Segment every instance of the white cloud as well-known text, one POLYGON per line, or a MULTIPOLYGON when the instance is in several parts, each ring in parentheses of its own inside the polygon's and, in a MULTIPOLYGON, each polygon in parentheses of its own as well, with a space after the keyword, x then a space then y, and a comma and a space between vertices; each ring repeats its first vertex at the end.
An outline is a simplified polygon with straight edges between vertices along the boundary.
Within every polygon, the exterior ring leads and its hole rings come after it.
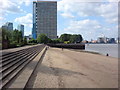
POLYGON ((64 13, 66 13, 67 12, 69 15, 77 15, 81 17, 87 17, 87 16, 99 16, 99 17, 103 17, 105 19, 105 21, 107 21, 108 23, 116 23, 117 22, 117 17, 118 17, 118 3, 117 3, 117 0, 115 0, 114 3, 113 0, 106 0, 106 1, 105 0, 85 0, 85 1, 84 0, 61 0, 61 1, 58 1, 58 11, 62 12, 63 14, 60 15, 64 16, 64 13), (108 3, 107 1, 109 1, 108 3), (107 2, 106 4, 105 2, 107 2), (110 4, 109 2, 111 2, 110 4), (84 1, 84 2, 83 1, 84 1))
POLYGON ((119 2, 120 0, 108 0, 108 2, 119 2))
POLYGON ((93 39, 97 39, 97 37, 101 35, 102 34, 103 34, 108 37, 113 37, 117 36, 117 32, 118 32, 116 28, 116 26, 111 27, 102 25, 97 21, 96 20, 84 19, 86 20, 75 21, 71 21, 68 27, 64 29, 63 33, 64 31, 64 33, 79 34, 83 35, 84 39, 89 39, 90 41, 91 37, 93 39), (113 32, 114 30, 114 34, 113 32))
POLYGON ((86 2, 119 2, 119 0, 55 0, 57 1, 66 2, 64 3, 69 2, 83 2, 81 3, 86 2))
POLYGON ((9 17, 9 14, 18 14, 25 13, 25 11, 21 9, 21 8, 15 0, 0 0, 0 21, 1 19, 0 26, 2 26, 5 22, 5 20, 7 21, 9 20, 6 20, 7 19, 6 16, 9 17))
POLYGON ((20 8, 21 7, 16 4, 16 3, 9 0, 1 0, 0 3, 0 14, 6 15, 4 14, 7 13, 24 13, 24 11, 20 8))
POLYGON ((62 13, 61 15, 66 18, 74 18, 74 16, 70 13, 62 13))
POLYGON ((62 13, 61 15, 63 16, 63 14, 67 12, 69 15, 73 15, 75 17, 75 21, 74 18, 69 20, 71 20, 71 22, 68 22, 68 27, 64 28, 65 29, 61 32, 68 33, 74 34, 74 33, 78 34, 78 33, 83 35, 84 39, 91 39, 91 38, 95 39, 102 34, 103 34, 108 37, 113 37, 118 36, 118 30, 114 24, 117 24, 118 20, 118 5, 117 0, 113 2, 114 1, 110 0, 109 1, 109 2, 107 1, 109 0, 104 1, 106 0, 96 0, 96 2, 92 2, 93 0, 92 1, 88 0, 62 0, 58 2, 58 11, 62 13), (78 18, 83 18, 81 19, 85 18, 85 19, 86 20, 76 20, 76 16, 78 18), (86 19, 86 18, 90 18, 88 17, 91 16, 95 19, 93 20, 91 19, 86 19), (104 22, 105 23, 101 23, 100 19, 102 17, 104 22), (96 17, 100 17, 100 18, 96 18, 96 17), (111 2, 113 3, 108 3, 111 2), (112 26, 110 25, 113 24, 112 26))
POLYGON ((24 34, 26 35, 30 35, 31 33, 32 28, 31 30, 32 26, 32 14, 30 13, 26 14, 25 16, 19 17, 14 20, 17 24, 22 24, 26 27, 24 27, 25 29, 24 32, 25 30, 24 34))
POLYGON ((20 4, 24 4, 23 3, 27 6, 28 6, 34 1, 32 0, 18 0, 16 1, 20 4))
POLYGON ((99 29, 101 28, 101 26, 98 21, 94 20, 87 19, 83 20, 77 21, 72 21, 70 22, 70 26, 64 30, 69 31, 73 32, 71 31, 75 32, 86 31, 92 30, 99 29))
POLYGON ((101 4, 99 8, 97 8, 99 15, 106 19, 107 22, 112 23, 117 23, 118 21, 118 3, 110 3, 108 4, 101 4))
POLYGON ((32 28, 32 15, 33 14, 29 13, 25 16, 19 17, 14 20, 16 23, 19 23, 29 27, 32 28))
POLYGON ((6 20, 4 17, 0 17, 0 21, 6 20))
POLYGON ((1 23, 0 21, 0 27, 5 23, 3 22, 7 19, 5 18, 0 15, 0 19, 1 23))

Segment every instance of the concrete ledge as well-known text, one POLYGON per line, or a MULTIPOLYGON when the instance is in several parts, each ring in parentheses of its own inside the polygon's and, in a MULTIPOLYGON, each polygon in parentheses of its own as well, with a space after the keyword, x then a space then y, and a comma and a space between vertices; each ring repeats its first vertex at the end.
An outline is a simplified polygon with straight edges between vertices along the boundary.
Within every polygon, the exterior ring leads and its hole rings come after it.
POLYGON ((9 86, 9 88, 19 88, 24 89, 26 85, 29 81, 29 80, 34 72, 35 68, 36 70, 37 65, 39 62, 40 60, 41 62, 41 58, 46 51, 47 50, 46 47, 35 57, 35 59, 30 62, 24 69, 20 74, 13 82, 13 84, 12 82, 9 86))

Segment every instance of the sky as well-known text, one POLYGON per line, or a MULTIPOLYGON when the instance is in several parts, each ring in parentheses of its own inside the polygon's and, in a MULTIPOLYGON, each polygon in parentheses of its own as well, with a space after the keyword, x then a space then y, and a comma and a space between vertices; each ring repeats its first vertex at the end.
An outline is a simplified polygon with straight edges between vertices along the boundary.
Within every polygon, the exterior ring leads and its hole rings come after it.
MULTIPOLYGON (((57 35, 60 36, 60 35, 65 33, 72 34, 80 34, 82 35, 84 40, 91 40, 91 39, 95 40, 99 37, 101 36, 105 36, 111 38, 117 38, 118 36, 118 0, 46 0, 49 1, 57 1, 57 35)), ((32 32, 32 14, 33 0, 1 0, 0 3, 0 26, 7 22, 13 22, 14 28, 14 29, 18 27, 17 26, 18 24, 22 24, 25 26, 24 33, 27 36, 31 34, 32 32)), ((38 0, 41 1, 47 1, 45 0, 38 0)))

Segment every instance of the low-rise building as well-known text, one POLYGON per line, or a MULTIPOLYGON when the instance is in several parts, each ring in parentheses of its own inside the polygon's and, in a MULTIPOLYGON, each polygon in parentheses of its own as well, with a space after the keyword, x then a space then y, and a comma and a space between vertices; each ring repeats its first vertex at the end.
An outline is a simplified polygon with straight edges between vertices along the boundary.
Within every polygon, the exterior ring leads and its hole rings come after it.
POLYGON ((92 43, 97 43, 97 40, 93 40, 92 43))
POLYGON ((89 41, 86 40, 82 41, 82 43, 89 43, 87 42, 89 41))

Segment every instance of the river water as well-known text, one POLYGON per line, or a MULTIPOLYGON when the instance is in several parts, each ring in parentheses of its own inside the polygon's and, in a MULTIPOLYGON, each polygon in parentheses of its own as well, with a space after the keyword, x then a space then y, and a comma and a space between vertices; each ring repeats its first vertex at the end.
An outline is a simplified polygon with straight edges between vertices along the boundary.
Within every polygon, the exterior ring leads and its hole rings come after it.
POLYGON ((114 57, 118 57, 116 58, 120 57, 120 55, 118 55, 118 44, 86 44, 85 46, 85 50, 88 51, 98 52, 99 53, 105 55, 106 55, 108 52, 109 56, 114 57))

